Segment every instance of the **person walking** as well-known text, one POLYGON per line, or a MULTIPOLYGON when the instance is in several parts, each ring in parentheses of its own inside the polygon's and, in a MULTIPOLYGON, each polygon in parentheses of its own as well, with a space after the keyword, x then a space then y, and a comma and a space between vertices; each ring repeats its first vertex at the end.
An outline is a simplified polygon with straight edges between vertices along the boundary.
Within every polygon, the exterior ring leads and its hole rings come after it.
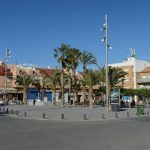
POLYGON ((36 101, 34 98, 33 103, 34 106, 36 102, 36 101))

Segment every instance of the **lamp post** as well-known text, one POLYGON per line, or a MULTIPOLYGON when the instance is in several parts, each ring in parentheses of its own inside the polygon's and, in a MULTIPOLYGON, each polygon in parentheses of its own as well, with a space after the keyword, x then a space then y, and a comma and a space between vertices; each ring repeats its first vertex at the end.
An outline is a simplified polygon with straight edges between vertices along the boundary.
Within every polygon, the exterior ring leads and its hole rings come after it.
POLYGON ((113 48, 108 44, 108 19, 106 14, 105 16, 105 23, 104 23, 102 28, 101 31, 104 32, 104 36, 102 40, 102 41, 105 45, 105 56, 106 54, 105 58, 106 57, 105 59, 106 63, 105 61, 106 75, 106 82, 105 80, 106 84, 106 107, 108 111, 109 109, 110 102, 109 99, 109 87, 108 72, 108 49, 109 49, 113 48))
POLYGON ((10 56, 10 49, 9 51, 6 47, 5 57, 4 64, 5 64, 4 68, 5 72, 5 78, 4 91, 5 98, 6 100, 6 95, 7 91, 6 93, 7 89, 7 61, 9 60, 10 56))

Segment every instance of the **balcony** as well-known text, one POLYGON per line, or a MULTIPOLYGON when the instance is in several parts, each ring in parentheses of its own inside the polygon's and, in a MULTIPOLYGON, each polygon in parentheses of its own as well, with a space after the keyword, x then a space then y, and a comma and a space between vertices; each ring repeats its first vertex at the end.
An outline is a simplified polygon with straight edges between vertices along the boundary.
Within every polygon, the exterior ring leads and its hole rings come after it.
POLYGON ((145 84, 150 83, 150 78, 139 78, 138 80, 137 78, 137 83, 141 84, 145 84))

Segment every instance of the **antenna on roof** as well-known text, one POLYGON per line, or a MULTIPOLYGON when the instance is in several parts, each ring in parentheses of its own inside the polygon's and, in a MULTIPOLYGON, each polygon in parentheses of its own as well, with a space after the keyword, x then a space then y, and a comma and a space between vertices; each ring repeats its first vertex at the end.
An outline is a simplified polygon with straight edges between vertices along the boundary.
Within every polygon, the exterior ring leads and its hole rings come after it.
POLYGON ((136 57, 135 50, 135 48, 130 48, 131 56, 132 57, 136 57))

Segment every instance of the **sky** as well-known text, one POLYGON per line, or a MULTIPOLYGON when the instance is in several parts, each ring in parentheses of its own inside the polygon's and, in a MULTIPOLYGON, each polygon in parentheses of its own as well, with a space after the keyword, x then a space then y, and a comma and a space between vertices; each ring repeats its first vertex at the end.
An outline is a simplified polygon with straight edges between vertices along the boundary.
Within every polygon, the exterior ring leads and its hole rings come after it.
POLYGON ((49 67, 53 68, 58 65, 57 61, 54 58, 54 48, 59 48, 61 43, 69 44, 71 47, 80 49, 82 51, 86 50, 92 53, 97 59, 99 65, 102 66, 105 64, 105 48, 101 40, 104 34, 101 32, 101 28, 104 22, 105 13, 108 15, 108 36, 109 44, 113 47, 108 53, 108 63, 114 63, 121 62, 125 59, 130 56, 130 48, 135 48, 137 58, 144 60, 150 60, 150 8, 149 10, 150 0, 0 0, 0 60, 4 60, 5 56, 5 49, 8 48, 11 52, 11 56, 8 63, 23 64, 33 64, 39 67, 49 67))

